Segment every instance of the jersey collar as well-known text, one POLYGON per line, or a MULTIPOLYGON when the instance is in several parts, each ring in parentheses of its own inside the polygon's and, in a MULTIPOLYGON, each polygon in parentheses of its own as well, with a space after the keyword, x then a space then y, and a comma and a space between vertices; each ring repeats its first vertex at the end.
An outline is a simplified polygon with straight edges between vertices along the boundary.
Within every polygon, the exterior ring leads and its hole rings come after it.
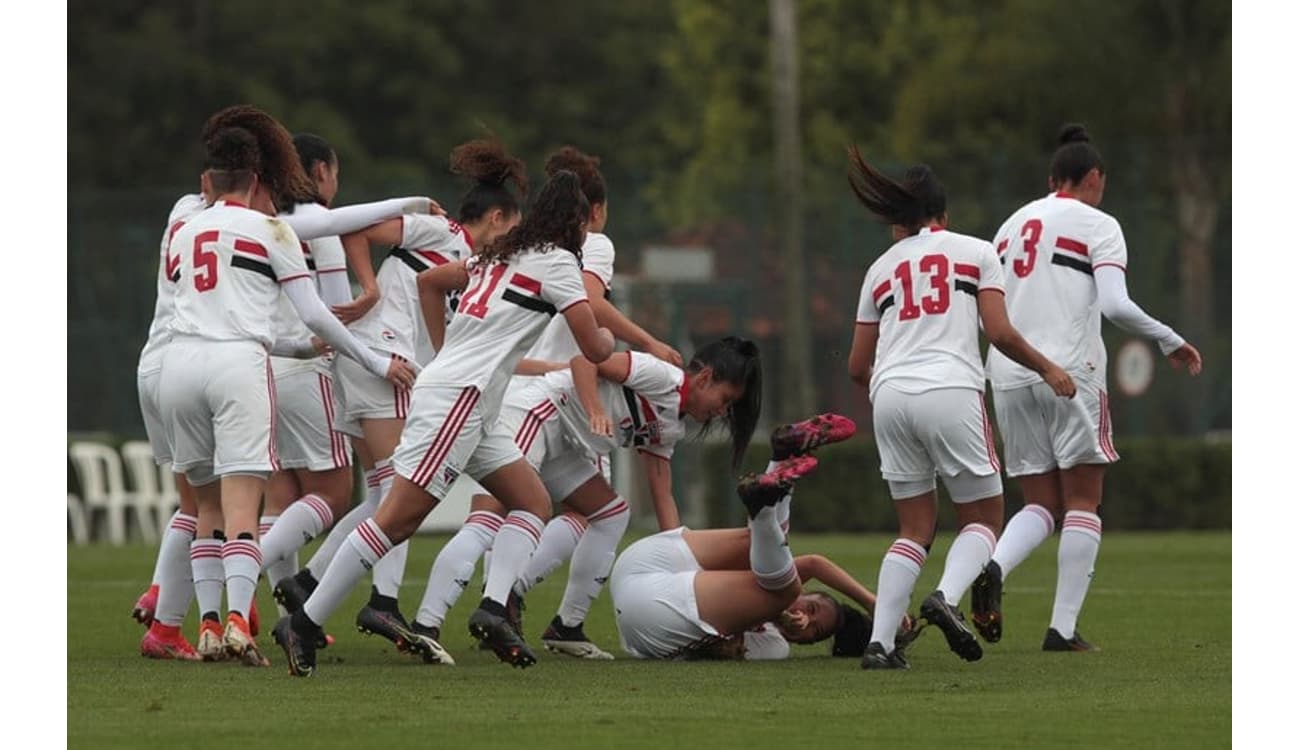
POLYGON ((1069 199, 1078 200, 1076 196, 1072 194, 1062 190, 1054 193, 1054 197, 1065 199, 1069 199))
POLYGON ((690 375, 687 373, 683 373, 683 379, 682 384, 678 387, 679 399, 679 420, 686 415, 686 406, 689 390, 689 379, 690 375))
POLYGON ((225 206, 241 208, 249 208, 244 204, 234 200, 223 199, 217 201, 212 205, 217 206, 225 206))

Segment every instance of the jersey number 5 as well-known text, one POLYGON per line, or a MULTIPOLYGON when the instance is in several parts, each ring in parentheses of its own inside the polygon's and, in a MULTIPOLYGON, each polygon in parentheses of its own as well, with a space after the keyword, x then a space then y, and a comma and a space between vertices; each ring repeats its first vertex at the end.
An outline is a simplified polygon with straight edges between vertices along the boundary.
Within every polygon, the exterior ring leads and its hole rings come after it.
POLYGON ((929 275, 931 287, 935 294, 922 297, 920 306, 913 301, 913 281, 910 260, 897 265, 894 275, 899 281, 901 286, 901 299, 898 314, 899 320, 912 320, 920 317, 923 312, 928 315, 944 314, 950 305, 949 262, 946 256, 938 254, 923 256, 918 265, 920 272, 929 275))
POLYGON ((196 291, 205 292, 211 290, 217 285, 219 256, 216 252, 203 250, 204 245, 216 243, 220 234, 217 230, 211 230, 198 234, 195 238, 193 250, 193 258, 194 272, 193 281, 196 291))
POLYGON ((498 263, 492 267, 485 278, 480 281, 479 285, 470 290, 461 298, 458 312, 480 319, 484 318, 487 311, 487 301, 495 290, 508 267, 505 263, 498 263))

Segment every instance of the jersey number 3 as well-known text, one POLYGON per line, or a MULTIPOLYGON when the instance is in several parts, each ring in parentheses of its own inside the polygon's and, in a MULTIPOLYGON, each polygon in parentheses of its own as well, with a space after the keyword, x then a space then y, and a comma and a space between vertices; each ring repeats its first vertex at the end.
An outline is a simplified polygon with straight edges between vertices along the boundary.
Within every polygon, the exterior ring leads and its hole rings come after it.
POLYGON ((918 319, 923 312, 928 315, 945 314, 949 308, 950 302, 949 262, 947 256, 934 254, 921 257, 918 267, 921 274, 928 274, 931 287, 934 294, 923 296, 918 306, 914 301, 911 262, 905 261, 896 267, 894 274, 901 286, 901 297, 898 315, 900 321, 918 319))

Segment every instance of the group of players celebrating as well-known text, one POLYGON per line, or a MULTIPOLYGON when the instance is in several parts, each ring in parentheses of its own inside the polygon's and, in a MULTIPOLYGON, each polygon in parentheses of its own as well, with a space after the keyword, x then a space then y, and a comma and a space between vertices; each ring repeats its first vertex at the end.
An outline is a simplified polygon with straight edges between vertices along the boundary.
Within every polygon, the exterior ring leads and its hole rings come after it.
POLYGON ((730 436, 734 471, 756 430, 761 411, 761 360, 755 343, 733 335, 704 345, 688 360, 622 314, 607 298, 616 256, 604 229, 609 206, 598 158, 568 146, 551 155, 531 203, 525 165, 495 139, 472 140, 451 151, 450 169, 469 183, 453 219, 436 200, 418 196, 333 208, 339 176, 338 156, 323 138, 289 132, 270 115, 247 105, 214 113, 201 130, 207 156, 199 194, 181 197, 168 219, 160 249, 156 312, 137 372, 141 406, 156 461, 173 465, 182 500, 160 545, 153 583, 133 611, 148 628, 140 652, 154 658, 270 664, 257 642, 256 586, 264 574, 282 611, 271 632, 294 675, 313 675, 327 620, 368 571, 373 587, 355 625, 430 663, 455 663, 440 643, 446 616, 484 558, 484 595, 468 621, 469 632, 507 664, 530 667, 537 657, 523 635, 520 612, 529 589, 569 561, 563 602, 540 639, 548 650, 584 659, 614 658, 585 635, 583 623, 608 580, 622 649, 637 658, 785 658, 791 644, 834 638, 832 653, 860 657, 863 669, 907 668, 904 647, 920 630, 906 611, 937 526, 936 474, 956 505, 960 526, 937 589, 922 602, 918 619, 938 628, 959 657, 979 660, 983 650, 957 606, 970 588, 972 625, 988 643, 1002 637, 1002 580, 1061 524, 1057 592, 1044 650, 1091 650, 1076 626, 1099 546, 1102 476, 1117 456, 1111 441, 1100 318, 1155 340, 1173 363, 1199 373, 1200 353, 1129 300, 1125 284, 1126 247, 1118 222, 1100 210, 1106 167, 1081 126, 1066 126, 1050 166, 1050 194, 1018 209, 990 242, 947 230, 945 191, 929 167, 917 166, 895 181, 850 151, 850 186, 864 207, 891 227, 895 243, 867 270, 857 313, 848 375, 868 388, 883 476, 896 503, 900 530, 881 563, 876 594, 823 555, 793 555, 786 541, 794 483, 816 469, 815 448, 854 436, 853 421, 830 413, 772 430, 770 464, 736 485, 750 518, 745 528, 698 530, 682 527, 672 492, 671 458, 675 444, 693 431, 721 426, 730 436), (478 483, 468 518, 435 559, 419 609, 409 622, 397 607, 409 537, 458 480, 478 483), (616 554, 630 511, 609 482, 609 455, 618 447, 637 449, 661 531, 616 554), (1020 477, 1027 503, 1004 527, 1001 469, 984 403, 985 376, 992 381, 1008 476, 1020 477), (365 500, 351 508, 354 451, 365 475, 365 500), (201 614, 196 644, 180 629, 194 598, 201 614), (327 537, 301 568, 298 550, 322 533, 327 537), (817 579, 858 606, 802 587, 817 579), (987 367, 978 353, 981 326, 991 345, 987 367), (376 272, 371 245, 391 248, 376 272))

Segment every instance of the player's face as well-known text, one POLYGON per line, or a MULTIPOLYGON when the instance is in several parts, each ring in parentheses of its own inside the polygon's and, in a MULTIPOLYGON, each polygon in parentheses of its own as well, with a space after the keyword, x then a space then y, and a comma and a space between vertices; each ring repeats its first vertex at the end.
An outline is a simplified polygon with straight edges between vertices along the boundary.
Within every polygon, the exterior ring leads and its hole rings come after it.
POLYGON ((785 612, 787 616, 780 618, 780 629, 786 640, 796 643, 813 643, 824 639, 833 634, 838 616, 836 609, 828 604, 824 597, 800 595, 785 612))
POLYGON ((694 375, 687 397, 686 412, 696 421, 705 422, 711 419, 724 416, 728 413, 733 403, 744 394, 741 386, 714 379, 711 368, 707 367, 694 375))

